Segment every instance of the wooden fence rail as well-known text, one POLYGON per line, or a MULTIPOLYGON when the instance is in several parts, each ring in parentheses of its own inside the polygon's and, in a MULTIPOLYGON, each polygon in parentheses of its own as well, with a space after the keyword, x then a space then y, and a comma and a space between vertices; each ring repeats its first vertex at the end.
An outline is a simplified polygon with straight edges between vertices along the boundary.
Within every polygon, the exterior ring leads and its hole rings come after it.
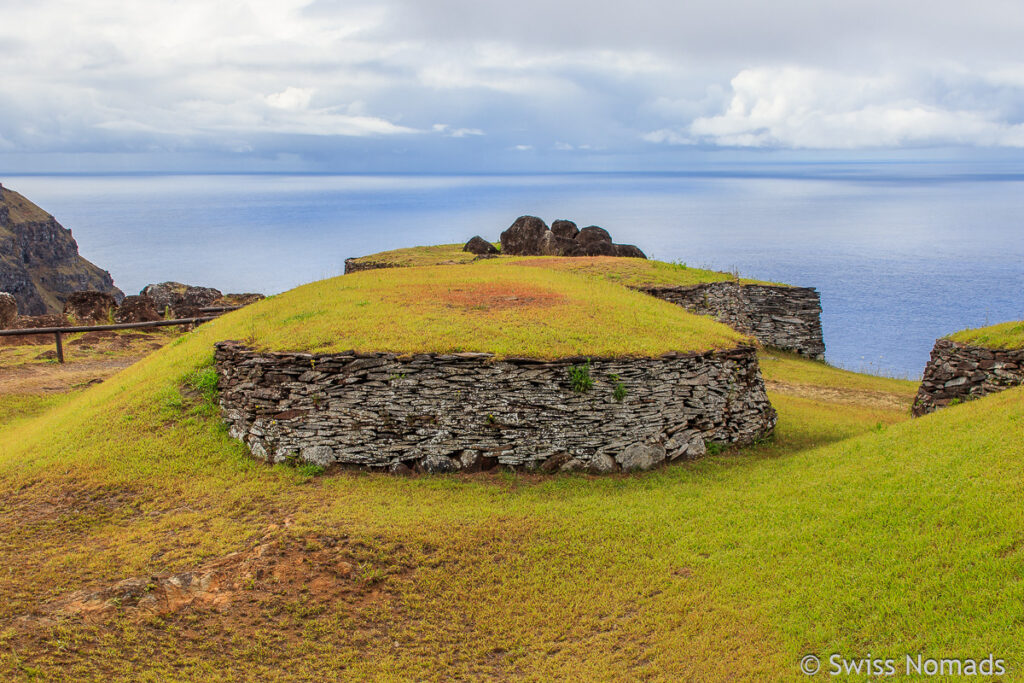
MULTIPOLYGON (((146 328, 168 326, 198 324, 214 320, 216 316, 191 318, 107 325, 13 329, 0 330, 0 336, 20 336, 38 334, 55 334, 57 357, 60 363, 64 362, 62 335, 81 332, 146 328)), ((215 307, 233 311, 234 307, 215 307)), ((211 309, 199 309, 206 312, 211 309)))

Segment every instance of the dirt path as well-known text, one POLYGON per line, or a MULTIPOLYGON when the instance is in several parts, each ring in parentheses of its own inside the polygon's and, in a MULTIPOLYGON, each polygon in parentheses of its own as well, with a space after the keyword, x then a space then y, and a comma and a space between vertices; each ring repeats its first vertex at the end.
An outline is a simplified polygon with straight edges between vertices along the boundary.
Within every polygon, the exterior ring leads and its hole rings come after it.
POLYGON ((771 392, 832 403, 867 406, 902 411, 909 411, 912 399, 904 397, 891 393, 848 388, 840 389, 804 384, 790 383, 773 380, 765 380, 766 389, 771 392))

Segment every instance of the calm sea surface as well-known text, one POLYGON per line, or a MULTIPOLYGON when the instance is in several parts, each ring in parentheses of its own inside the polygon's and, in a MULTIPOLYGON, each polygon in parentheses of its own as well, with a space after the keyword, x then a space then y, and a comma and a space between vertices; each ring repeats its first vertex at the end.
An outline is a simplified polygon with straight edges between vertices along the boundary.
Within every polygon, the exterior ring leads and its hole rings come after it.
POLYGON ((74 232, 83 255, 111 272, 121 289, 132 294, 149 282, 176 280, 232 291, 279 292, 309 281, 342 273, 344 258, 403 246, 464 241, 476 233, 493 240, 520 214, 537 214, 549 222, 560 217, 607 228, 618 241, 638 244, 651 257, 721 270, 737 270, 745 276, 819 288, 828 361, 847 368, 917 378, 935 338, 955 330, 1024 317, 1024 173, 950 165, 860 164, 737 167, 684 174, 606 174, 519 176, 136 175, 132 176, 3 176, 1 183, 28 196, 74 232))

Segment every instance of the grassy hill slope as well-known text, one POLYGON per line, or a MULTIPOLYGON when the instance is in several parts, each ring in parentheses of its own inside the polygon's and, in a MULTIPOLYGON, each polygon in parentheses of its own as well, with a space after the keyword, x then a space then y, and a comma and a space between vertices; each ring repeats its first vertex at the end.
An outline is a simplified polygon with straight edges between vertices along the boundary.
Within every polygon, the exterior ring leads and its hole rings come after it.
POLYGON ((617 477, 488 475, 402 479, 383 475, 312 476, 313 472, 255 464, 221 426, 205 380, 214 340, 252 333, 265 344, 285 343, 259 324, 318 298, 302 288, 205 325, 110 379, 31 419, 16 420, 0 431, 0 669, 4 676, 176 680, 488 677, 803 680, 796 663, 804 653, 886 656, 1005 656, 1018 665, 1024 640, 1024 390, 1011 390, 910 422, 906 383, 856 375, 774 353, 764 367, 780 417, 773 441, 642 475, 617 477), (48 614, 45 605, 75 591, 138 576, 147 591, 161 574, 213 566, 239 568, 213 601, 146 611, 117 596, 106 612, 48 614), (861 398, 845 403, 806 393, 848 388, 861 398))

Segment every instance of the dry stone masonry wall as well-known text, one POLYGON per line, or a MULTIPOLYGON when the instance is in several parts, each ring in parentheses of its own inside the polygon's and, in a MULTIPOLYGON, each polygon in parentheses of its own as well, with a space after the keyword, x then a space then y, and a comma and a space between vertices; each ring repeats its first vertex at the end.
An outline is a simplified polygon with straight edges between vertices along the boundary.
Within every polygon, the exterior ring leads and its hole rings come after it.
POLYGON ((499 465, 519 469, 607 472, 648 469, 663 462, 702 456, 708 443, 750 443, 771 433, 777 417, 767 397, 753 348, 632 359, 495 360, 491 354, 474 353, 398 355, 385 353, 344 353, 325 355, 298 353, 258 353, 234 341, 216 345, 216 365, 220 380, 222 413, 232 436, 245 442, 255 457, 269 462, 304 461, 326 466, 337 464, 386 470, 438 472, 487 469, 499 465), (569 370, 585 363, 595 386, 580 394, 572 389, 569 370))
POLYGON ((763 344, 784 350, 792 351, 813 359, 824 359, 825 347, 822 334, 820 297, 816 289, 810 288, 763 285, 746 285, 728 281, 685 286, 640 287, 640 291, 681 306, 694 313, 712 316, 733 328, 752 335, 763 344))
POLYGON ((939 408, 1007 389, 1012 386, 1024 385, 1024 349, 1010 350, 988 348, 964 344, 946 339, 938 339, 934 346, 912 409, 914 415, 919 416, 932 412, 939 408))

